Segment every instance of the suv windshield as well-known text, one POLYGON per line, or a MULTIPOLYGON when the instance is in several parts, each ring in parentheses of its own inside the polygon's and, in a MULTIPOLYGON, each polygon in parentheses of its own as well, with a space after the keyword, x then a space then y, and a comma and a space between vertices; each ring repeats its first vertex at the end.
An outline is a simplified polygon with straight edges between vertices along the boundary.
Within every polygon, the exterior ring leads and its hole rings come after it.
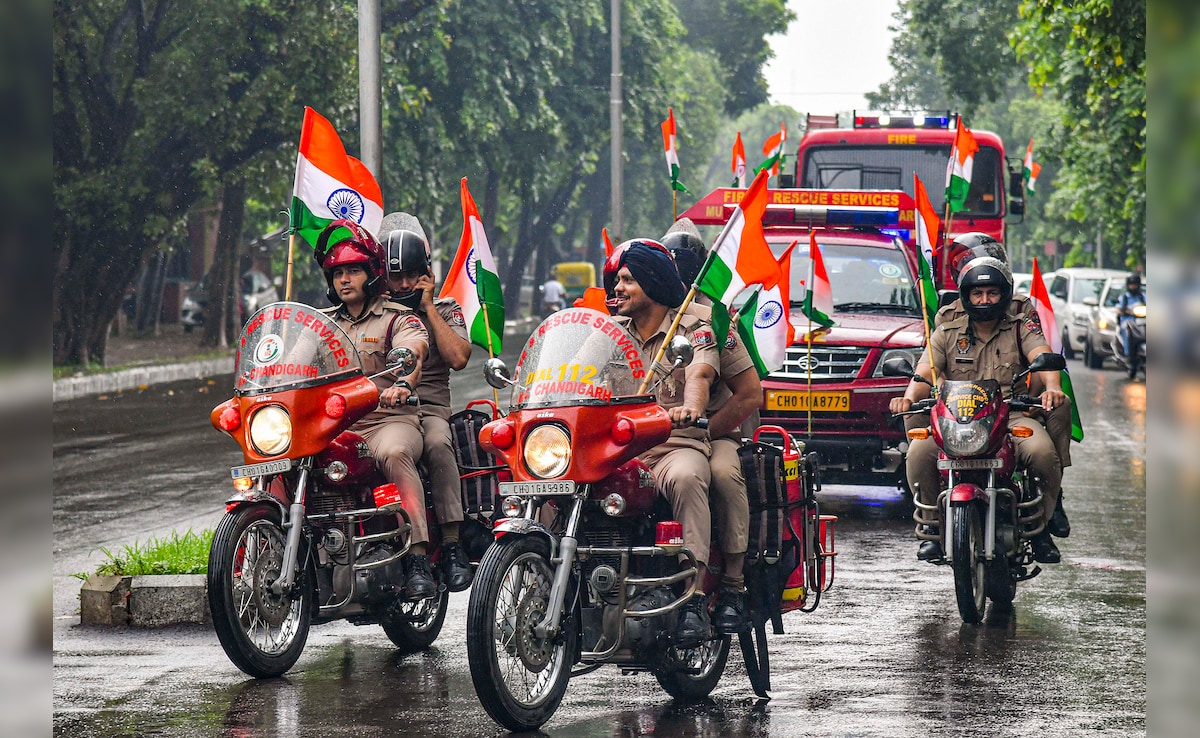
POLYGON ((362 365, 352 342, 334 322, 311 306, 292 302, 277 302, 262 308, 247 321, 240 336, 236 361, 235 394, 248 395, 316 385, 362 373, 362 365))
MULTIPOLYGON (((883 312, 918 316, 918 299, 908 263, 900 250, 839 244, 820 244, 821 255, 829 276, 835 309, 848 312, 883 312)), ((807 241, 801 241, 794 249, 791 262, 790 297, 793 307, 801 305, 804 295, 804 284, 808 278, 810 261, 807 241)), ((772 243, 771 247, 776 256, 782 255, 788 244, 772 243)))
MULTIPOLYGON (((951 145, 874 146, 845 144, 836 146, 814 146, 805 151, 800 187, 816 189, 875 190, 881 189, 902 190, 914 197, 914 172, 927 184, 945 181, 946 165, 950 155, 951 145)), ((1001 172, 999 151, 987 146, 981 146, 974 159, 973 172, 966 202, 965 216, 999 217, 1001 205, 1001 172)), ((934 210, 939 213, 944 210, 944 189, 929 185, 928 194, 934 210)))
POLYGON ((636 394, 645 375, 645 364, 641 353, 626 330, 606 315, 590 309, 572 308, 553 313, 530 335, 516 367, 511 405, 515 409, 572 405, 604 405, 636 394))
POLYGON ((1076 278, 1071 298, 1071 302, 1075 304, 1082 304, 1084 299, 1091 297, 1098 297, 1100 291, 1104 284, 1106 278, 1102 277, 1096 278, 1076 278))

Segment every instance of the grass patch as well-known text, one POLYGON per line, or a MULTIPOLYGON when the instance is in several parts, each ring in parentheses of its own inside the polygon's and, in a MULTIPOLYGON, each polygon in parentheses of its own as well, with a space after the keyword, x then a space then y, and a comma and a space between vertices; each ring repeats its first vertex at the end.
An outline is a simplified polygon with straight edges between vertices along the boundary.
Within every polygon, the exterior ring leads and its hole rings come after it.
MULTIPOLYGON (((142 544, 137 542, 124 546, 116 553, 104 548, 99 549, 108 559, 97 567, 95 574, 102 576, 122 576, 203 574, 207 572, 208 557, 214 532, 211 528, 196 533, 190 529, 182 534, 173 531, 170 536, 162 539, 152 538, 142 544)), ((76 573, 76 577, 86 580, 89 575, 76 573)))

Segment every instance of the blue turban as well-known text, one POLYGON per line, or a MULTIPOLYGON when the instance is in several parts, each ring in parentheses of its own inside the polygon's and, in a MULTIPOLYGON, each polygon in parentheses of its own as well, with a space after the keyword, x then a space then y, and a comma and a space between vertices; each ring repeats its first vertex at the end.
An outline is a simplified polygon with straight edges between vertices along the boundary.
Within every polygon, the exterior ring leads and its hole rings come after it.
POLYGON ((637 241, 627 248, 621 257, 618 268, 626 266, 645 294, 653 301, 671 308, 679 308, 687 294, 687 289, 681 280, 675 264, 667 252, 637 241))

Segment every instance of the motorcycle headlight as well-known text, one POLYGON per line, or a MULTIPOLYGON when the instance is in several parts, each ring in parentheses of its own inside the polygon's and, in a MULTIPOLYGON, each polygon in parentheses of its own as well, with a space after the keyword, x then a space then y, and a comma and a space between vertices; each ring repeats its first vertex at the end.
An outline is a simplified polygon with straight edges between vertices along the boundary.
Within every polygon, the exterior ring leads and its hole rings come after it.
POLYGON ((989 430, 994 420, 994 416, 990 415, 964 424, 956 423, 953 418, 939 417, 938 422, 943 444, 943 448, 947 454, 957 457, 968 457, 976 455, 986 450, 989 438, 989 430))
POLYGON ((1146 305, 1135 305, 1132 310, 1134 317, 1139 318, 1147 318, 1147 310, 1146 305))
POLYGON ((272 456, 280 454, 287 450, 292 439, 292 428, 289 415, 282 407, 275 405, 268 405, 255 412, 250 421, 249 434, 251 444, 258 453, 264 456, 272 456))
POLYGON ((571 461, 571 449, 569 436, 563 427, 553 424, 544 424, 533 429, 526 438, 524 445, 524 461, 530 472, 539 478, 550 478, 559 476, 565 472, 571 461))

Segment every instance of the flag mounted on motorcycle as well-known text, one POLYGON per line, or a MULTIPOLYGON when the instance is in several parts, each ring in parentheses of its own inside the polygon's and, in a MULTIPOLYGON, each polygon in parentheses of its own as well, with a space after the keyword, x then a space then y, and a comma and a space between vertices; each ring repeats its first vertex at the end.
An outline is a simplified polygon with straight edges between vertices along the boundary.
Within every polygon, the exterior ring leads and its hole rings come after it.
POLYGON ((476 204, 468 189, 467 179, 463 176, 460 188, 464 225, 459 247, 440 294, 441 298, 454 298, 461 306, 469 338, 472 343, 488 350, 491 357, 501 353, 504 328, 505 309, 502 289, 497 270, 476 204))

